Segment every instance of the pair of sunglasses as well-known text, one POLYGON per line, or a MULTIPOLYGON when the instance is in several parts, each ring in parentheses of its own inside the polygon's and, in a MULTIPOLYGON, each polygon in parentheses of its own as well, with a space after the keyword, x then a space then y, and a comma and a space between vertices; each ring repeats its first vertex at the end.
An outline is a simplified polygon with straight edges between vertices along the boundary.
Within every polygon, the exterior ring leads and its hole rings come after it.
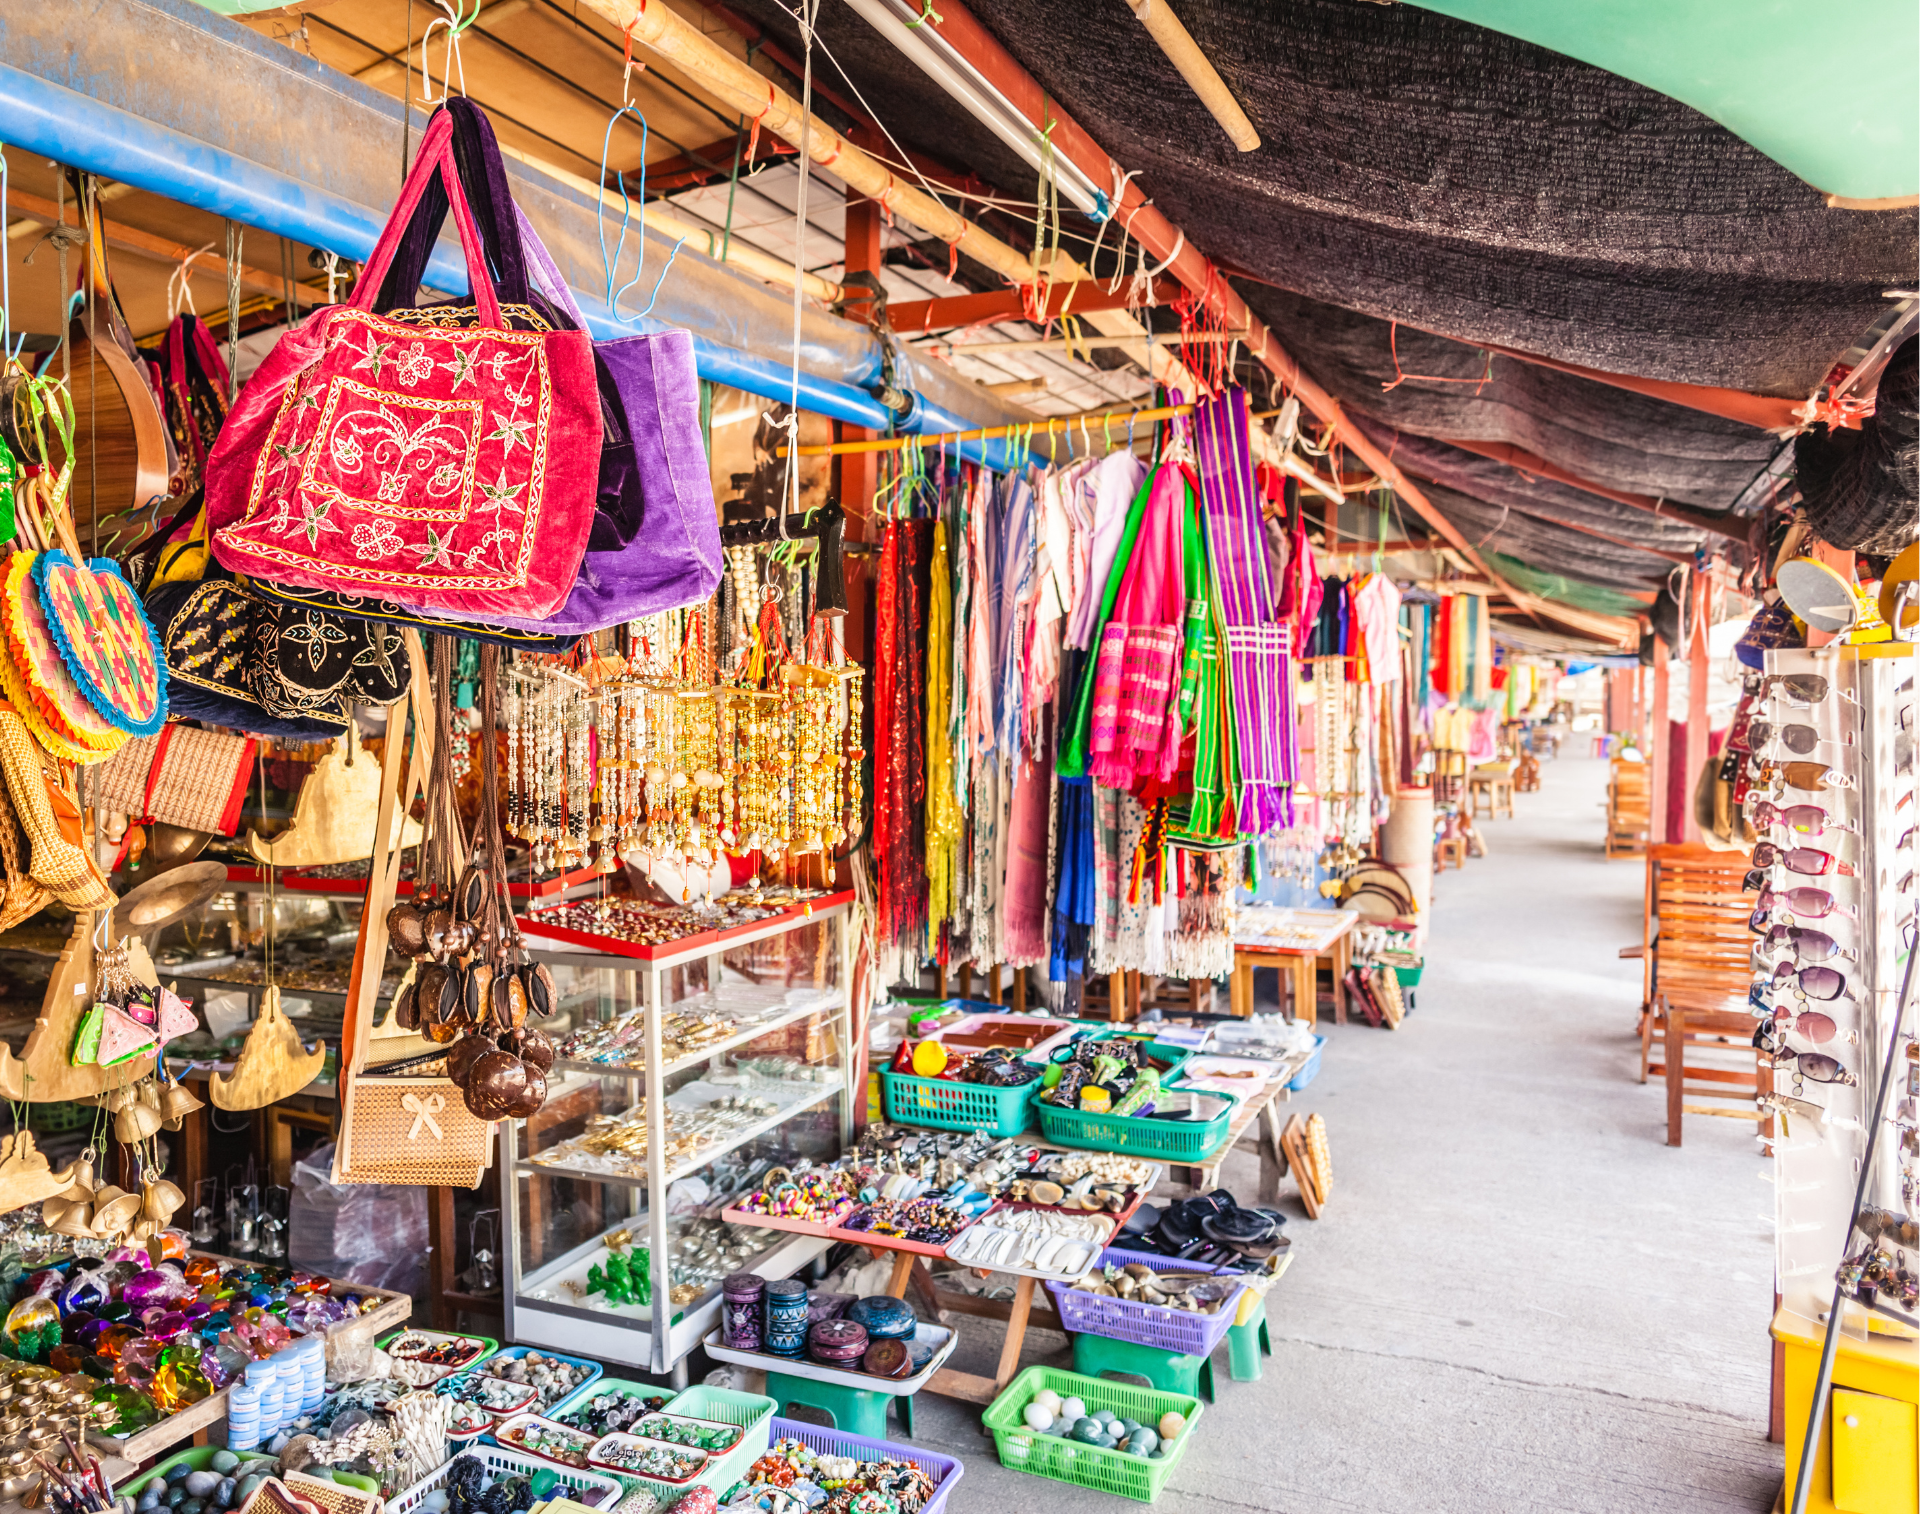
POLYGON ((1836 1058, 1823 1052, 1799 1052, 1783 1046, 1771 1052, 1776 1062, 1793 1061, 1796 1084, 1801 1079, 1818 1083, 1847 1086, 1855 1086, 1858 1079, 1836 1058))
POLYGON ((1803 836, 1817 837, 1830 830, 1856 834, 1855 828, 1845 822, 1836 820, 1823 807, 1809 803, 1779 805, 1767 800, 1753 800, 1750 813, 1753 824, 1757 827, 1781 826, 1803 836))
POLYGON ((1820 1001, 1831 1001, 1845 996, 1851 997, 1847 980, 1838 969, 1820 965, 1797 968, 1790 962, 1782 962, 1774 968, 1771 975, 1756 981, 1750 993, 1750 1003, 1764 1011, 1770 1011, 1764 996, 1771 991, 1795 991, 1803 998, 1820 1001))
POLYGON ((1753 1037, 1753 1047, 1778 1055, 1786 1046, 1785 1035, 1794 1034, 1817 1046, 1831 1042, 1838 1034, 1838 1026, 1832 1018, 1817 1011, 1797 1012, 1780 1010, 1760 1022, 1753 1037))
MULTIPOLYGON (((1769 675, 1760 680, 1759 694, 1777 693, 1784 694, 1789 701, 1802 706, 1812 706, 1823 702, 1836 692, 1834 685, 1824 674, 1792 674, 1769 675)), ((1857 698, 1841 689, 1839 697, 1857 704, 1857 698)))
POLYGON ((1831 873, 1844 877, 1855 876, 1853 867, 1829 852, 1811 847, 1782 847, 1770 841, 1756 843, 1751 856, 1754 869, 1765 869, 1782 864, 1788 871, 1807 876, 1822 876, 1831 873))
POLYGON ((1843 948, 1828 933, 1799 926, 1776 924, 1767 931, 1760 944, 1768 949, 1790 951, 1802 963, 1819 963, 1840 957, 1851 961, 1853 953, 1843 948))
POLYGON ((1763 720, 1754 720, 1749 724, 1747 736, 1749 751, 1757 751, 1777 738, 1788 751, 1801 756, 1809 755, 1822 743, 1844 747, 1853 746, 1851 741, 1823 738, 1814 726, 1800 723, 1776 724, 1763 720))
POLYGON ((1758 779, 1809 792, 1819 792, 1829 789, 1854 787, 1853 778, 1828 764, 1809 761, 1797 761, 1779 764, 1764 761, 1750 758, 1750 773, 1758 779))
POLYGON ((1778 890, 1764 886, 1764 872, 1757 870, 1747 876, 1758 881, 1752 885, 1760 888, 1760 895, 1749 921, 1749 928, 1757 933, 1768 929, 1773 911, 1783 909, 1802 919, 1823 919, 1834 913, 1850 920, 1856 918, 1852 909, 1838 903, 1827 890, 1804 886, 1778 890))

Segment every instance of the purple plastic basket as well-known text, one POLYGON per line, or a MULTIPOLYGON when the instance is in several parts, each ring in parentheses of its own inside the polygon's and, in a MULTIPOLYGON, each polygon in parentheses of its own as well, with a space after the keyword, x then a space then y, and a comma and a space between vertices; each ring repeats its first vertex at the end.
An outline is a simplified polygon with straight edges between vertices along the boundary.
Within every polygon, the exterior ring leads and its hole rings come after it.
MULTIPOLYGON (((1201 1314, 1078 1290, 1069 1285, 1050 1281, 1046 1284, 1065 1331, 1102 1336, 1184 1355, 1209 1356, 1232 1327, 1245 1289, 1242 1285, 1213 1314, 1201 1314)), ((1142 1263, 1156 1272, 1183 1271, 1218 1272, 1216 1267, 1160 1255, 1111 1249, 1102 1252, 1096 1268, 1142 1263)))
POLYGON ((797 1439, 818 1453, 868 1460, 893 1459, 914 1461, 934 1479, 935 1490, 919 1514, 942 1514, 952 1489, 960 1480, 965 1469, 959 1459, 916 1447, 860 1436, 813 1424, 776 1417, 770 1423, 772 1442, 785 1438, 797 1439))

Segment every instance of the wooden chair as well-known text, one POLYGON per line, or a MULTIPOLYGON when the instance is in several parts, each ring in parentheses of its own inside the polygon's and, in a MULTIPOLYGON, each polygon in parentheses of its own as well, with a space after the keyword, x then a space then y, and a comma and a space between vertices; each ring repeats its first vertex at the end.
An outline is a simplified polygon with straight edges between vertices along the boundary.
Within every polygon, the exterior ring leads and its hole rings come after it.
POLYGON ((1748 860, 1740 854, 1714 851, 1698 845, 1665 844, 1648 848, 1642 948, 1641 1077, 1662 1076, 1667 1088, 1669 1146, 1681 1146, 1683 1115, 1691 1113, 1756 1120, 1762 1135, 1770 1130, 1770 1116, 1753 1101, 1772 1087, 1772 1062, 1751 1045, 1755 1019, 1748 1005, 1753 937, 1747 926, 1753 903, 1741 888, 1748 860), (1720 1103, 1688 1103, 1689 1098, 1720 1103))
POLYGON ((1615 759, 1612 763, 1607 800, 1607 825, 1604 856, 1609 860, 1619 857, 1645 855, 1650 830, 1651 808, 1650 771, 1648 765, 1615 759))
POLYGON ((1465 751, 1437 747, 1433 753, 1435 764, 1432 782, 1434 803, 1439 806, 1461 802, 1465 797, 1465 782, 1467 763, 1465 751))

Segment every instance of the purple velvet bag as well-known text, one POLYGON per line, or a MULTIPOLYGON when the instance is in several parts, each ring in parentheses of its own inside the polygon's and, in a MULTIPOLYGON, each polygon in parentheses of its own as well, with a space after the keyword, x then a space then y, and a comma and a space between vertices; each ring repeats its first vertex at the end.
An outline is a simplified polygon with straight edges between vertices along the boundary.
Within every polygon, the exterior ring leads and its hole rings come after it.
MULTIPOLYGON (((500 627, 541 635, 581 635, 659 611, 696 604, 711 595, 721 579, 723 555, 700 414, 699 383, 690 333, 672 330, 594 342, 601 393, 604 435, 594 523, 575 585, 559 609, 543 619, 501 618, 500 627)), ((555 263, 517 204, 511 220, 477 217, 490 258, 525 270, 528 284, 579 330, 587 324, 555 263)), ((482 113, 456 110, 455 144, 495 186, 494 204, 512 204, 496 143, 482 113)), ((395 259, 424 264, 431 242, 423 241, 395 259)))

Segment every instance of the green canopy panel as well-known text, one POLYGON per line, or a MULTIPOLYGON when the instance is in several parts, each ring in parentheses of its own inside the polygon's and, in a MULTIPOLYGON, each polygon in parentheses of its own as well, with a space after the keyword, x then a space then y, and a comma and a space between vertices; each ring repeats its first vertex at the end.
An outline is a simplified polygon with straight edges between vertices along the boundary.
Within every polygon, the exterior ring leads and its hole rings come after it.
POLYGON ((1586 0, 1546 5, 1538 0, 1408 0, 1411 4, 1522 39, 1612 72, 1692 106, 1826 194, 1852 201, 1907 199, 1920 193, 1920 7, 1911 0, 1858 0, 1838 6, 1829 0, 1586 0))
POLYGON ((1575 608, 1601 614, 1630 617, 1645 613, 1648 605, 1626 592, 1584 582, 1530 566, 1518 559, 1484 550, 1482 555, 1492 569, 1525 592, 1575 608))

